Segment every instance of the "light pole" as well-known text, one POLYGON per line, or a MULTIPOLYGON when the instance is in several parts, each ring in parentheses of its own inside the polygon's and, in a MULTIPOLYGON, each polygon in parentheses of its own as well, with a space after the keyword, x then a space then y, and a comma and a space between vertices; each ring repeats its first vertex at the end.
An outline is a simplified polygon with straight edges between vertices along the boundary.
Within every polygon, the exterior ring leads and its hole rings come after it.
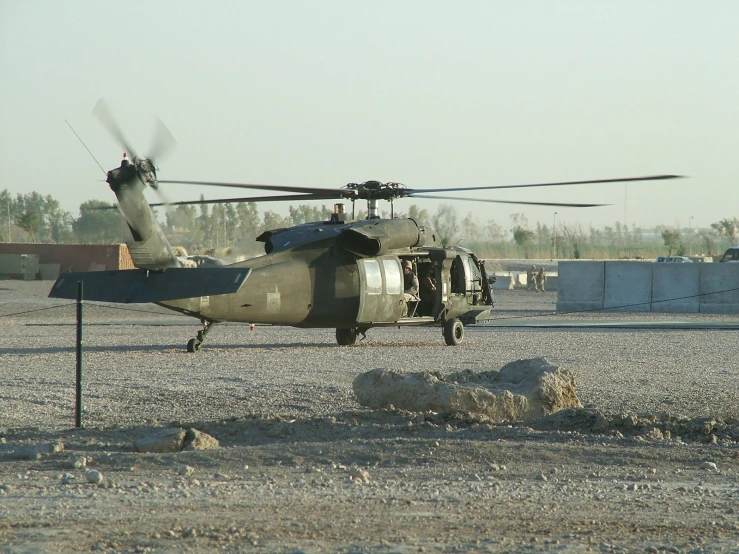
POLYGON ((552 240, 553 244, 553 258, 551 259, 557 259, 557 247, 556 224, 557 212, 555 211, 553 215, 553 236, 552 240))
POLYGON ((693 232, 692 221, 694 218, 694 216, 690 216, 689 219, 689 256, 692 256, 692 236, 693 232))

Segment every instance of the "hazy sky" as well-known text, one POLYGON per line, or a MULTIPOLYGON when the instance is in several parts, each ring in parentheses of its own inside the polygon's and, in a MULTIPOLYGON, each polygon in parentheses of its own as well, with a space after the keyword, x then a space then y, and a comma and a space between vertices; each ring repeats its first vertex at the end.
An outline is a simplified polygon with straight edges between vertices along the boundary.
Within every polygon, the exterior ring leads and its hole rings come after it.
MULTIPOLYGON (((15 194, 34 190, 56 197, 74 216, 85 199, 115 200, 99 168, 66 125, 68 120, 106 170, 118 166, 122 151, 91 114, 98 99, 105 98, 130 142, 145 154, 158 116, 178 139, 175 151, 159 163, 161 179, 200 179, 334 188, 371 179, 401 182, 412 188, 486 185, 635 176, 665 173, 690 175, 679 181, 484 192, 482 198, 601 202, 613 206, 587 209, 558 208, 557 222, 601 226, 619 221, 646 227, 661 224, 699 227, 736 214, 739 178, 739 1, 720 2, 472 1, 196 1, 0 0, 0 188, 15 194)), ((456 202, 458 214, 496 220, 506 229, 514 211, 551 226, 554 208, 456 202)), ((177 200, 233 196, 233 190, 169 185, 166 194, 177 200)), ((413 203, 435 211, 437 202, 406 199, 395 205, 404 211, 413 203)), ((271 203, 259 207, 282 212, 287 206, 271 203)))

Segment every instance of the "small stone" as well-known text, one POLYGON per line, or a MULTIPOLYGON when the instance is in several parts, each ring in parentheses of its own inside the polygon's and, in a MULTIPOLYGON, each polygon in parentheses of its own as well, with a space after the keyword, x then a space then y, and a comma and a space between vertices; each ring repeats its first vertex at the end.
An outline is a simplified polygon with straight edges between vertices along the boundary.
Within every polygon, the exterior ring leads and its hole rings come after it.
POLYGON ((350 479, 361 482, 368 483, 370 479, 369 474, 366 470, 359 468, 355 467, 350 470, 349 475, 350 479))
POLYGON ((188 465, 181 465, 178 469, 178 474, 182 476, 188 477, 192 475, 196 469, 188 465))
POLYGON ((103 477, 102 473, 96 470, 87 470, 85 473, 86 478, 89 483, 95 484, 99 484, 103 481, 103 477))
POLYGON ((74 458, 70 463, 70 468, 73 469, 81 469, 87 466, 87 459, 83 456, 79 456, 81 457, 74 458))

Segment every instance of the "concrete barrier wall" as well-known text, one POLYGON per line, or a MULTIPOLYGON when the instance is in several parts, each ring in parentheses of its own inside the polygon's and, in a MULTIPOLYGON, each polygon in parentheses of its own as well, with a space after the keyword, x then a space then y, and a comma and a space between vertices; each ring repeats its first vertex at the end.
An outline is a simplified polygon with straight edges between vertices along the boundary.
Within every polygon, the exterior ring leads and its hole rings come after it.
POLYGON ((499 275, 495 275, 496 280, 491 286, 492 289, 497 290, 512 290, 514 287, 514 280, 512 275, 499 275))
POLYGON ((697 263, 653 263, 652 270, 651 312, 678 313, 696 313, 700 311, 700 276, 702 267, 707 267, 707 264, 697 263))
POLYGON ((739 313, 739 263, 715 263, 713 264, 700 264, 702 268, 700 275, 700 313, 739 313))
POLYGON ((559 263, 559 285, 557 307, 557 312, 598 310, 602 309, 629 312, 697 313, 739 313, 739 264, 701 263, 687 264, 640 262, 635 261, 581 262, 573 261, 559 263))
POLYGON ((605 262, 604 293, 603 308, 612 311, 643 312, 649 312, 650 308, 652 285, 652 263, 633 261, 615 261, 613 262, 605 262))
POLYGON ((589 262, 567 261, 560 261, 558 265, 558 295, 556 311, 561 312, 599 310, 603 308, 605 263, 596 261, 589 262))

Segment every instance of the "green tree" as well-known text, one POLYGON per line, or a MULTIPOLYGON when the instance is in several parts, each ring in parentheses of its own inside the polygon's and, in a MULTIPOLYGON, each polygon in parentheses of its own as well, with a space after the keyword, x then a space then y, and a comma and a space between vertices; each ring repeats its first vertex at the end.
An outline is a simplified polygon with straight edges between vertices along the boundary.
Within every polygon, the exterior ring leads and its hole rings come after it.
POLYGON ((558 257, 571 257, 579 260, 582 256, 582 250, 587 238, 584 232, 579 224, 573 225, 563 224, 557 237, 557 247, 558 257))
POLYGON ((476 243, 484 238, 484 231, 478 222, 473 217, 471 213, 470 213, 461 221, 461 232, 467 244, 476 243))
POLYGON ((80 217, 72 222, 72 228, 80 243, 100 243, 109 244, 121 242, 130 239, 130 232, 126 223, 116 205, 107 202, 96 200, 89 200, 80 205, 80 217))
POLYGON ((672 256, 673 250, 675 250, 679 247, 681 240, 681 233, 677 230, 664 228, 661 232, 661 236, 663 240, 664 245, 668 248, 668 256, 672 256))
POLYGON ((253 240, 258 235, 260 224, 259 212, 254 202, 244 203, 237 203, 236 210, 239 222, 240 236, 241 239, 253 240))
POLYGON ((451 245, 457 237, 459 230, 459 225, 455 209, 451 206, 443 203, 437 210, 436 214, 432 218, 432 226, 437 233, 443 245, 451 245))
POLYGON ((408 217, 413 219, 417 221, 420 225, 428 225, 431 220, 431 217, 426 209, 420 209, 417 205, 413 204, 409 208, 408 217))
POLYGON ((736 218, 726 218, 715 223, 711 223, 710 225, 712 229, 718 237, 723 237, 729 240, 731 245, 736 244, 739 233, 739 220, 736 218))
POLYGON ((529 258, 529 246, 535 237, 534 232, 530 230, 528 220, 525 214, 521 213, 515 213, 510 216, 512 223, 512 227, 511 229, 514 242, 523 253, 524 257, 529 258))
POLYGON ((533 240, 535 236, 533 232, 534 231, 518 226, 512 229, 514 241, 524 253, 524 257, 529 258, 529 253, 528 246, 533 240))
POLYGON ((289 211, 289 220, 292 225, 329 220, 332 210, 323 205, 320 208, 316 206, 312 206, 305 204, 294 206, 290 206, 289 211))
POLYGON ((283 228, 290 226, 290 218, 281 216, 273 211, 268 211, 264 213, 261 231, 271 230, 283 228))
POLYGON ((32 241, 37 241, 41 222, 41 218, 38 211, 32 209, 25 212, 20 218, 18 222, 19 226, 30 235, 32 241))

